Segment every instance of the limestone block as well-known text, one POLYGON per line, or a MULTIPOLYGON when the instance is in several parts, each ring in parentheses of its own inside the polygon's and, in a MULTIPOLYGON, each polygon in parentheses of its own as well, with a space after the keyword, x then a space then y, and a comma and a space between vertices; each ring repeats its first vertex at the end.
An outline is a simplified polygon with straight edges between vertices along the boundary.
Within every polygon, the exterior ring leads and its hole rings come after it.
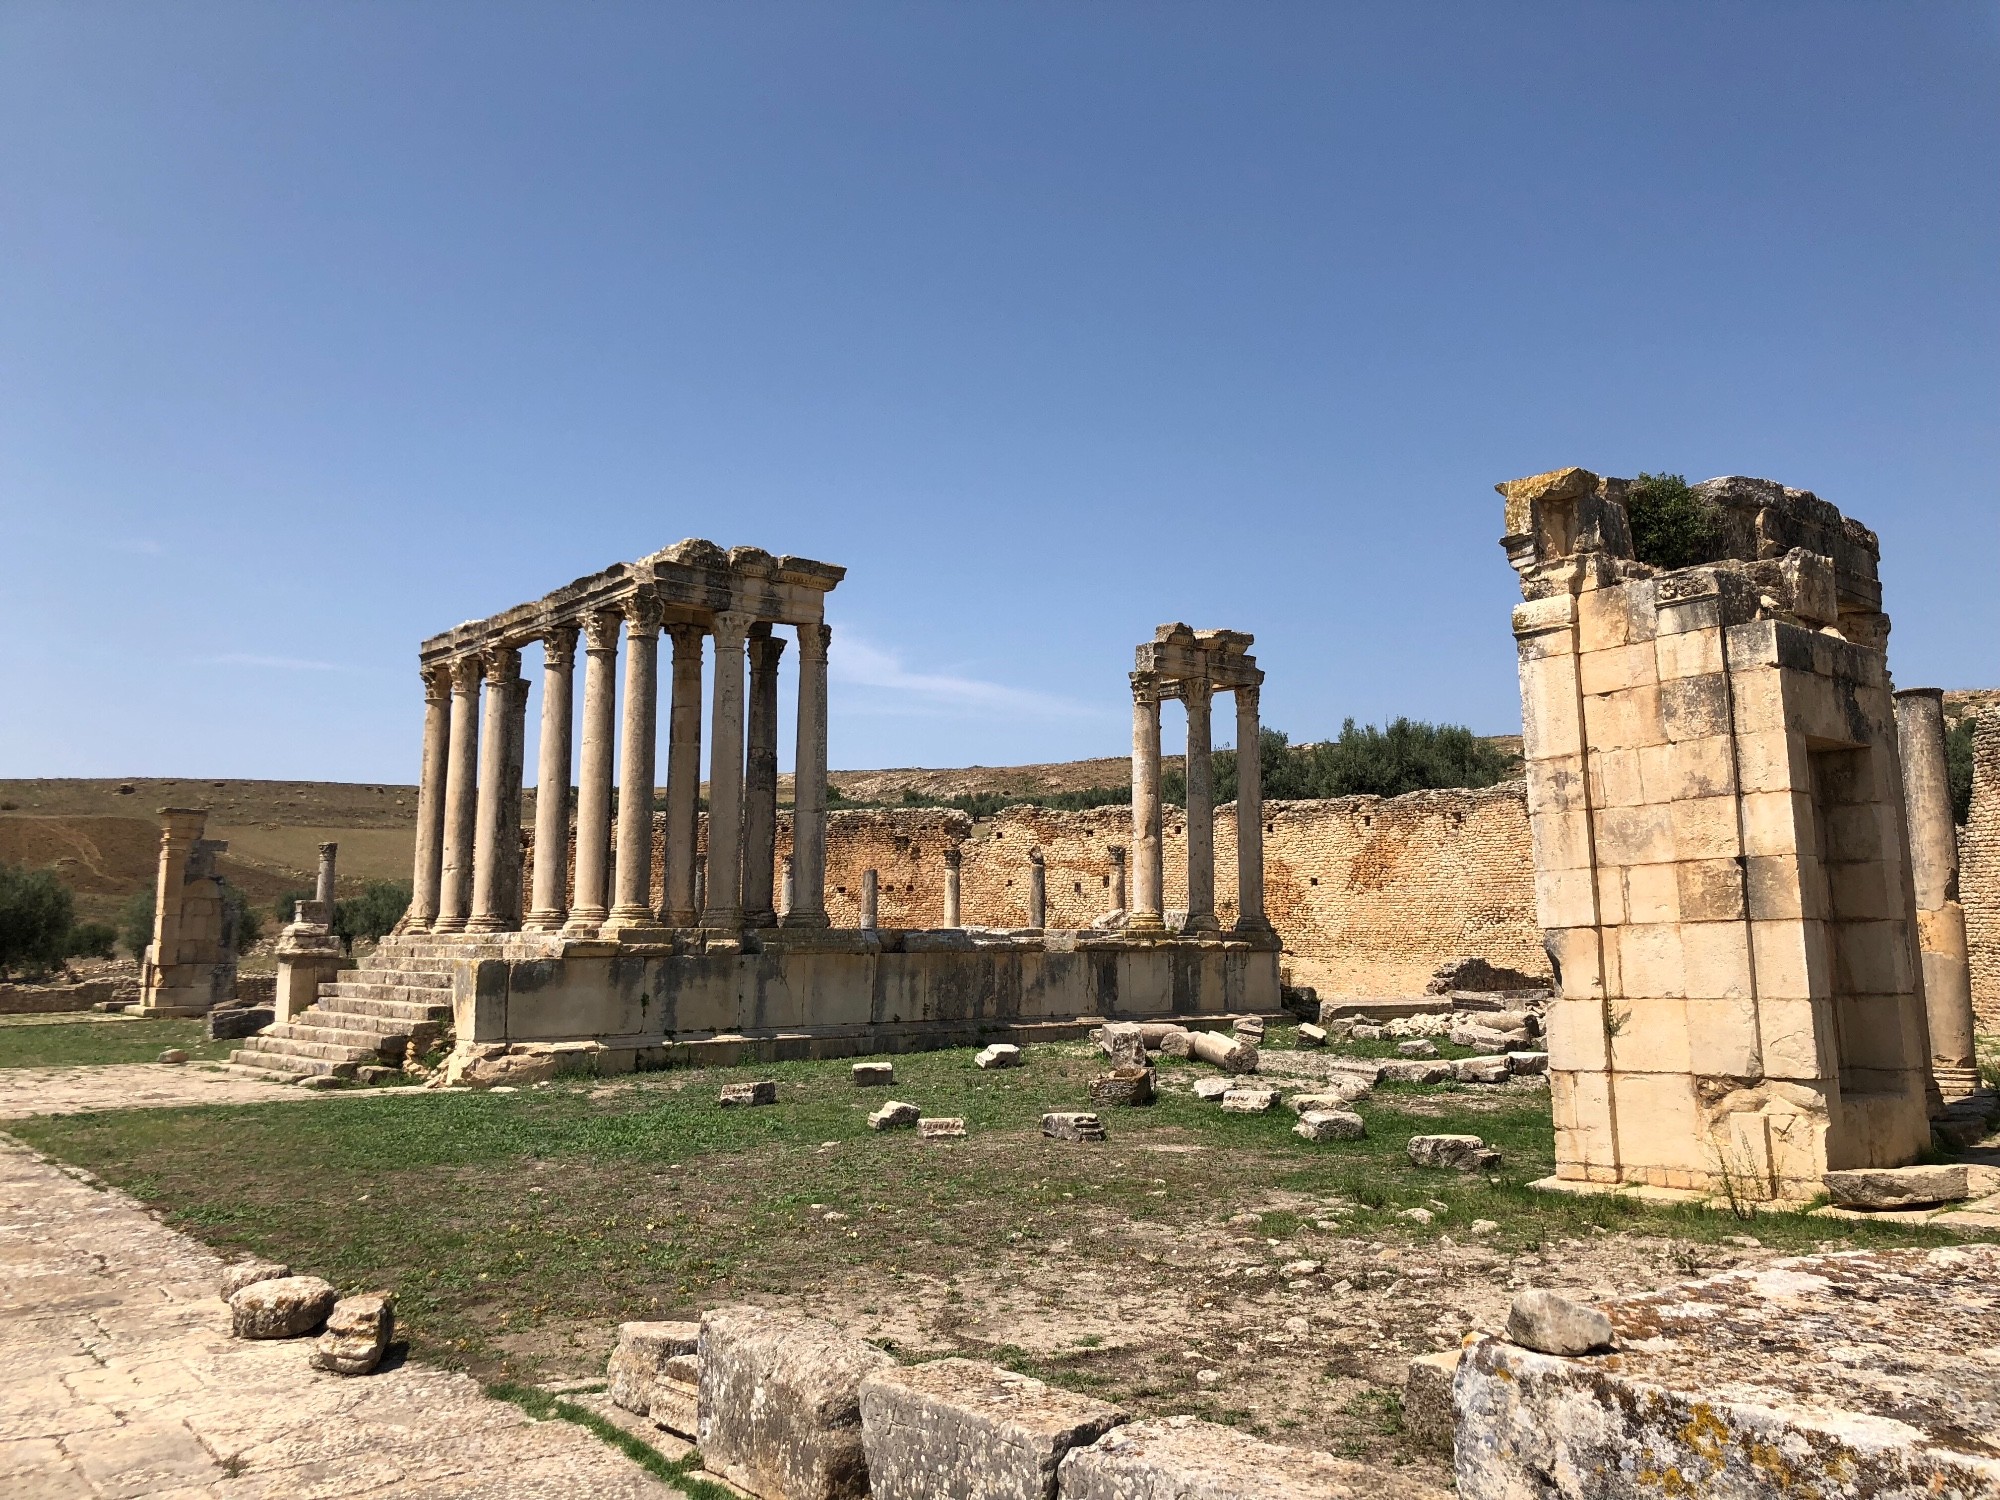
POLYGON ((1669 804, 1675 857, 1680 860, 1733 860, 1741 850, 1738 821, 1738 799, 1732 795, 1683 798, 1669 804))
POLYGON ((1654 641, 1656 672, 1664 687, 1675 680, 1721 672, 1724 665, 1720 633, 1709 630, 1692 630, 1657 635, 1654 641))
POLYGON ((1616 933, 1618 962, 1622 992, 1627 996, 1646 997, 1680 997, 1685 995, 1680 924, 1660 924, 1645 926, 1627 926, 1616 933))
POLYGON ((963 1139, 967 1133, 963 1117, 920 1117, 917 1123, 919 1138, 927 1140, 963 1139))
POLYGON ((1621 1143, 1627 1163, 1705 1173, 1713 1167, 1713 1157, 1694 1094, 1694 1079, 1683 1070, 1657 1073, 1613 1073, 1612 1083, 1621 1143))
POLYGON ((1436 1058, 1439 1054, 1435 1043, 1427 1038, 1417 1038, 1397 1044, 1398 1055, 1407 1058, 1418 1058, 1425 1059, 1436 1058))
POLYGON ((1676 857, 1670 808, 1657 805, 1605 808, 1596 820, 1597 858, 1606 865, 1632 865, 1671 863, 1676 857))
POLYGON ((1088 1088, 1089 1102, 1099 1107, 1125 1107, 1149 1105, 1156 1100, 1155 1070, 1146 1066, 1127 1067, 1121 1066, 1092 1080, 1088 1088))
POLYGON ((1384 1061, 1377 1076, 1380 1083, 1405 1083, 1429 1085, 1451 1081, 1455 1076, 1453 1064, 1446 1060, 1399 1059, 1384 1061))
POLYGON ((1589 817, 1583 811, 1562 813, 1545 813, 1534 816, 1531 823, 1532 846, 1536 869, 1552 870, 1587 869, 1593 862, 1589 817))
POLYGON ((159 1053, 157 1059, 159 1063, 172 1065, 185 1064, 188 1060, 188 1055, 184 1050, 177 1048, 166 1048, 159 1053))
POLYGON ((1455 1076, 1458 1082, 1491 1084, 1504 1082, 1513 1074, 1507 1055, 1492 1056, 1482 1056, 1457 1060, 1454 1064, 1455 1076))
POLYGON ((1545 1051, 1513 1051, 1504 1055, 1511 1073, 1518 1076, 1546 1075, 1549 1065, 1549 1053, 1545 1051))
POLYGON ((893 1063, 878 1061, 855 1063, 852 1069, 853 1083, 858 1087, 867 1087, 891 1085, 895 1082, 893 1063))
MULTIPOLYGON (((1721 922, 1740 923, 1745 917, 1745 872, 1733 857, 1717 859, 1686 859, 1672 866, 1676 888, 1676 901, 1680 919, 1689 922, 1721 922)), ((1699 980, 1690 977, 1691 993, 1706 993, 1699 980)), ((1747 963, 1747 945, 1743 951, 1743 960, 1747 963)))
POLYGON ((1001 1043, 990 1045, 979 1052, 974 1059, 977 1066, 984 1070, 1023 1066, 1022 1050, 1018 1045, 1001 1043))
POLYGON ((821 1321, 745 1307, 727 1307, 704 1313, 699 1340, 699 1443, 705 1467, 764 1500, 845 1500, 869 1494, 869 1479, 862 1434, 858 1387, 866 1377, 895 1364, 891 1357, 821 1321))
POLYGON ((1365 1138, 1367 1133, 1365 1123, 1357 1113, 1343 1109, 1335 1110, 1318 1109, 1302 1112, 1293 1133, 1310 1141, 1353 1140, 1365 1138))
POLYGON ((1531 1039, 1525 1027, 1508 1028, 1471 1022, 1454 1025, 1449 1033, 1449 1040, 1456 1046, 1494 1050, 1523 1045, 1531 1039))
POLYGON ((1766 1076, 1777 1079, 1811 1081, 1835 1076, 1835 1044, 1832 1007, 1829 1001, 1765 998, 1756 1006, 1761 1033, 1761 1059, 1766 1076))
POLYGON ((1412 1446, 1449 1455, 1452 1451, 1455 1417, 1452 1396, 1452 1384, 1461 1356, 1460 1350, 1452 1350, 1418 1357, 1411 1361, 1405 1378, 1402 1412, 1402 1435, 1412 1446))
POLYGON ((1746 792, 1740 799, 1744 854, 1750 855, 1811 853, 1816 851, 1815 817, 1810 798, 1804 792, 1746 792))
POLYGON ((1970 1195, 1967 1167, 1961 1163, 1866 1169, 1844 1169, 1825 1173, 1822 1179, 1833 1205, 1861 1209, 1901 1209, 1962 1201, 1970 1195))
POLYGON ((976 1360, 949 1359, 923 1365, 882 1370, 862 1380, 859 1397, 871 1495, 877 1500, 1056 1500, 1058 1466, 1072 1448, 1089 1444, 1130 1417, 1121 1409, 976 1360))
POLYGON ((1486 1146, 1482 1138, 1468 1134, 1415 1135, 1408 1141, 1407 1154, 1412 1165, 1420 1168, 1449 1169, 1464 1172, 1482 1172, 1496 1170, 1501 1164, 1500 1152, 1486 1146))
POLYGON ((1365 1500, 1442 1500, 1442 1491, 1391 1469, 1333 1458, 1326 1454, 1264 1443, 1232 1428, 1181 1416, 1132 1423, 1116 1428, 1090 1446, 1072 1449, 1058 1470, 1062 1500, 1365 1500))
POLYGON ((1138 1023, 1112 1022, 1099 1029, 1098 1044, 1110 1059, 1114 1069, 1127 1068, 1143 1068, 1146 1064, 1146 1046, 1143 1030, 1138 1023))
POLYGON ((1329 1034, 1324 1028, 1312 1023, 1303 1023, 1296 1028, 1296 1045, 1302 1048, 1315 1048, 1324 1047, 1329 1042, 1329 1034))
POLYGON ((387 1292, 340 1298, 327 1318, 325 1330, 316 1341, 308 1360, 313 1367, 342 1375, 354 1376, 372 1373, 380 1364, 394 1332, 393 1298, 387 1292))
POLYGON ((249 1259, 225 1266, 219 1282, 220 1299, 228 1303, 238 1291, 259 1282, 290 1277, 292 1272, 288 1265, 259 1259, 249 1259))
POLYGON ((775 1105, 777 1101, 777 1085, 775 1080, 757 1080, 724 1084, 718 1093, 718 1104, 724 1107, 741 1107, 775 1105))
POLYGON ((1580 690, 1586 695, 1615 693, 1657 681, 1656 655, 1651 642, 1634 645, 1628 644, 1599 650, 1585 649, 1577 657, 1580 690))
POLYGON ((1831 981, 1820 923, 1809 920, 1751 921, 1750 927, 1759 998, 1767 1005, 1772 998, 1807 1000, 1831 993, 1831 981))
POLYGON ((1235 1087, 1232 1079, 1224 1077, 1204 1077, 1196 1080, 1192 1086, 1192 1091, 1197 1098, 1209 1102, 1218 1101, 1235 1087))
POLYGON ((323 1279, 310 1276, 290 1276, 257 1281, 234 1294, 230 1300, 233 1337, 249 1339, 292 1338, 316 1330, 326 1319, 336 1300, 336 1289, 323 1279))
POLYGON ((1192 1058, 1212 1065, 1232 1074, 1248 1074, 1257 1072, 1259 1054, 1256 1046, 1221 1034, 1210 1032, 1190 1033, 1192 1058))
POLYGON ((1221 1108, 1228 1112, 1251 1114, 1268 1113, 1276 1103, 1278 1096, 1277 1090, 1263 1088, 1239 1088, 1228 1089, 1221 1097, 1221 1108))
POLYGON ((608 1365, 608 1398, 616 1405, 641 1417, 650 1414, 656 1387, 669 1361, 697 1353, 701 1324, 686 1322, 636 1322, 621 1323, 617 1343, 608 1365))
POLYGON ((1691 998, 1684 1002, 1690 1071, 1700 1076, 1736 1078, 1755 1077, 1764 1070, 1760 1057, 1756 1004, 1747 994, 1729 998, 1691 998))
POLYGON ((913 1103, 890 1100, 868 1116, 868 1125, 873 1130, 879 1131, 904 1128, 916 1128, 921 1114, 920 1107, 913 1103))
POLYGON ((1573 1357, 1611 1348, 1613 1341, 1612 1321, 1599 1309, 1544 1289, 1530 1289, 1517 1294, 1510 1307, 1506 1335, 1515 1343, 1541 1353, 1573 1357))
POLYGON ((1523 754, 1532 761, 1556 755, 1580 754, 1584 743, 1580 719, 1575 657, 1556 655, 1535 659, 1522 659, 1519 671, 1523 710, 1523 754))
POLYGON ((1049 1139, 1076 1142, 1092 1142, 1106 1140, 1106 1132, 1098 1115, 1086 1112, 1050 1112, 1042 1115, 1041 1126, 1042 1134, 1049 1139))
POLYGON ((1690 1046, 1685 1001, 1671 996, 1613 1002, 1612 1034, 1610 1038, 1610 1057, 1614 1070, 1683 1073, 1690 1070, 1690 1046))
POLYGON ((1555 1066, 1568 1070, 1600 1071, 1609 1066, 1609 1040, 1606 1030, 1605 1003, 1595 1000, 1559 1000, 1548 1008, 1546 1015, 1548 1049, 1555 1066))
POLYGON ((1143 1042, 1148 1051, 1160 1051, 1169 1037, 1175 1034, 1186 1034, 1187 1028, 1177 1023, 1153 1022, 1140 1023, 1140 1030, 1143 1042))
POLYGON ((1265 1037, 1266 1023, 1263 1016, 1254 1015, 1240 1016, 1232 1020, 1231 1031, 1236 1037, 1253 1045, 1261 1045, 1265 1037))

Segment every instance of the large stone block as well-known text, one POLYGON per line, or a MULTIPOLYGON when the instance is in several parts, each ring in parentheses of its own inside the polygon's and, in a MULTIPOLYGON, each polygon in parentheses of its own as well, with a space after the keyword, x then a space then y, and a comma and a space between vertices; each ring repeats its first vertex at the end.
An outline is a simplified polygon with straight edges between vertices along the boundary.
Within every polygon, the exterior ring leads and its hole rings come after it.
POLYGON ((2000 1421, 2000 1370, 1981 1352, 2000 1344, 2000 1246, 1974 1245, 1950 1249, 1873 1251, 1793 1259, 1606 1304, 1618 1352, 1570 1359, 1538 1353, 1492 1338, 1467 1349, 1455 1380, 1457 1481, 1461 1500, 1602 1500, 1672 1493, 1723 1500, 1970 1497, 2000 1496, 2000 1463, 1986 1439, 2000 1421))
POLYGON ((618 1342, 608 1364, 608 1398, 619 1407, 642 1416, 650 1414, 658 1383, 669 1361, 696 1353, 701 1328, 697 1322, 627 1322, 620 1325, 618 1342))
POLYGON ((1058 1466, 1070 1449, 1091 1443, 1130 1417, 1121 1409, 979 1361, 948 1359, 923 1365, 883 1370, 862 1380, 859 1396, 870 1491, 876 1500, 1056 1500, 1058 1466))
POLYGON ((1071 1450, 1059 1469, 1061 1500, 1442 1500, 1443 1491, 1389 1469, 1334 1458, 1326 1454, 1265 1443, 1230 1428, 1184 1416, 1129 1424, 1115 1429, 1092 1445, 1071 1450))
POLYGON ((1413 1358, 1406 1373, 1402 1411, 1402 1434, 1412 1446, 1451 1454, 1456 1423, 1451 1388, 1462 1353, 1455 1350, 1413 1358))
POLYGON ((894 1365, 892 1357, 821 1321, 745 1307, 726 1307, 704 1313, 699 1341, 699 1445, 708 1468, 763 1500, 845 1500, 870 1493, 861 1426, 859 1388, 863 1378, 894 1365))

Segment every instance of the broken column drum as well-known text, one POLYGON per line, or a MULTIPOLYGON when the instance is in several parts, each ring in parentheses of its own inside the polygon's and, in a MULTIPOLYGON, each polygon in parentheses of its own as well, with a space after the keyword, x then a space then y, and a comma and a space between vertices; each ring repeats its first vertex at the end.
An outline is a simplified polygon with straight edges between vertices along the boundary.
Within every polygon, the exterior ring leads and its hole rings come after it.
MULTIPOLYGON (((1236 705, 1239 785, 1236 804, 1238 900, 1237 935, 1269 940, 1272 930, 1264 914, 1262 798, 1256 758, 1260 735, 1259 694, 1264 675, 1247 652, 1255 637, 1245 632, 1195 629, 1178 623, 1159 626, 1152 641, 1137 648, 1131 681, 1134 695, 1132 903, 1126 929, 1135 934, 1164 932, 1160 704, 1179 699, 1187 711, 1187 913, 1183 932, 1194 937, 1219 933, 1215 909, 1211 743, 1212 698, 1216 691, 1232 692, 1236 705)), ((1122 885, 1122 856, 1117 867, 1122 885)))
POLYGON ((1561 980, 1547 1023, 1559 1182, 1632 1184, 1754 1199, 1808 1199, 1828 1169, 1906 1163, 1928 1145, 1928 1040, 1916 941, 1875 535, 1815 496, 1762 480, 1729 477, 1694 487, 1719 538, 1710 563, 1668 570, 1636 559, 1626 503, 1631 483, 1571 468, 1504 484, 1507 556, 1520 575, 1524 602, 1514 610, 1538 909, 1561 980))

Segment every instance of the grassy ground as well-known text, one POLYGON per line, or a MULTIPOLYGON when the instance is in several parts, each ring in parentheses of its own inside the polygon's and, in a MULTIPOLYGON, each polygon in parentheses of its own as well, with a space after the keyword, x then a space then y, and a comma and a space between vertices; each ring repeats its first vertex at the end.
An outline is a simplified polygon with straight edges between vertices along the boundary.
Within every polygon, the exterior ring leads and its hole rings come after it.
POLYGON ((85 1066, 155 1061, 164 1048, 182 1048, 192 1060, 224 1060, 240 1042, 211 1042, 206 1039, 204 1022, 199 1020, 131 1019, 121 1016, 30 1015, 0 1017, 0 1068, 85 1066))

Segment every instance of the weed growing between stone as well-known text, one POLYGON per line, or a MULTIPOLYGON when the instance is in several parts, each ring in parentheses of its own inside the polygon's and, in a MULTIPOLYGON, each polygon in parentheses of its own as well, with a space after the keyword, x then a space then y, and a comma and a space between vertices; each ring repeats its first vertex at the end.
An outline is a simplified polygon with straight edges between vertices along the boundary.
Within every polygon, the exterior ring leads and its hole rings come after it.
POLYGON ((486 1395, 518 1406, 536 1420, 564 1420, 583 1427, 604 1442, 616 1448, 648 1472, 696 1500, 730 1500, 729 1492, 698 1475, 701 1467, 699 1450, 691 1450, 679 1460, 670 1460, 652 1446, 586 1408, 539 1389, 513 1382, 497 1382, 484 1387, 486 1395))

